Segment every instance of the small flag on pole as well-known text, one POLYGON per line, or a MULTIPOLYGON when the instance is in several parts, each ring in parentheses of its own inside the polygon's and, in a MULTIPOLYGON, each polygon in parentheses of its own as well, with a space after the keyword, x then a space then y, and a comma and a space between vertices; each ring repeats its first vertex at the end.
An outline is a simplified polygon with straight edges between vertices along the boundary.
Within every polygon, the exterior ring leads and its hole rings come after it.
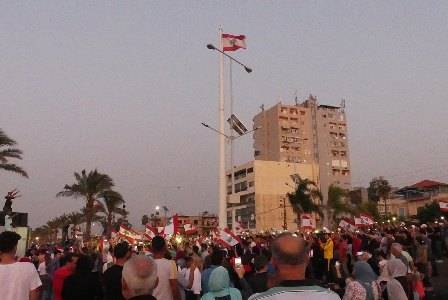
POLYGON ((243 35, 235 35, 223 33, 222 36, 223 51, 235 51, 239 49, 246 49, 246 41, 245 43, 246 37, 243 35))
POLYGON ((448 202, 439 202, 439 206, 441 211, 444 212, 448 212, 448 202))

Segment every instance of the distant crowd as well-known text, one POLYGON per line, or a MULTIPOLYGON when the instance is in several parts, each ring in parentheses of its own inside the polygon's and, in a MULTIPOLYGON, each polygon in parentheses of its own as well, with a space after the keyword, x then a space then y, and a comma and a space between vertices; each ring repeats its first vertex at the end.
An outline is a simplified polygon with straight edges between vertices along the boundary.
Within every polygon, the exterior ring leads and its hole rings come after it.
POLYGON ((227 248, 215 243, 200 243, 198 239, 191 238, 179 244, 173 243, 160 236, 154 237, 149 245, 134 246, 122 241, 106 249, 70 248, 61 249, 50 245, 30 248, 24 257, 16 257, 17 243, 21 236, 11 231, 0 232, 0 298, 4 300, 30 299, 35 300, 108 299, 210 300, 256 299, 359 300, 403 300, 428 299, 432 292, 431 278, 438 275, 438 265, 447 254, 448 242, 448 224, 444 222, 418 226, 392 226, 365 228, 351 232, 339 229, 335 232, 321 233, 294 233, 286 232, 270 236, 247 236, 236 246, 227 248))

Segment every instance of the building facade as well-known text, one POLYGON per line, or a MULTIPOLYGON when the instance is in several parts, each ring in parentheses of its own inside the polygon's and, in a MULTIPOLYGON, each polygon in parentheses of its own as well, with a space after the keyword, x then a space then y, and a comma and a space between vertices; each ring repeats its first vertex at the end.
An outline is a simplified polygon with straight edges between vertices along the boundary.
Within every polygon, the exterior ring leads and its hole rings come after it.
POLYGON ((227 223, 229 228, 234 228, 238 225, 240 228, 259 231, 275 229, 279 230, 285 228, 291 230, 297 230, 297 215, 294 213, 287 197, 287 193, 294 191, 295 185, 291 175, 298 174, 301 178, 305 178, 316 181, 319 172, 318 165, 310 163, 294 163, 282 161, 276 161, 256 160, 238 166, 234 168, 233 180, 230 172, 227 173, 227 223))
POLYGON ((318 104, 316 97, 310 95, 308 99, 302 103, 294 105, 287 105, 280 103, 257 114, 254 118, 254 128, 258 128, 254 133, 254 160, 274 161, 290 163, 313 164, 318 165, 319 172, 315 180, 319 186, 323 196, 323 203, 327 204, 328 188, 333 183, 347 190, 351 189, 351 173, 347 132, 347 122, 344 108, 344 104, 340 107, 318 104))
POLYGON ((420 208, 423 208, 426 204, 430 204, 434 201, 439 202, 439 201, 448 202, 448 184, 426 179, 409 186, 404 187, 393 192, 385 202, 383 199, 378 202, 378 210, 380 215, 395 216, 405 218, 416 216, 420 208))

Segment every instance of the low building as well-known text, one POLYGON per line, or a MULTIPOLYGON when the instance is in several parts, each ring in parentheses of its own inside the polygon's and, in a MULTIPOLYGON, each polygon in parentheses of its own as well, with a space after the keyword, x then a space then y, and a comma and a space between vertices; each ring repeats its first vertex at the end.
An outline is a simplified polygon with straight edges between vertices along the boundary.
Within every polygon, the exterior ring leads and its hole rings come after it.
POLYGON ((380 215, 392 215, 404 218, 417 215, 419 209, 435 201, 437 202, 442 201, 448 202, 448 184, 430 180, 423 180, 410 186, 404 187, 395 191, 386 201, 382 200, 378 202, 378 208, 380 215))
POLYGON ((218 224, 218 219, 217 215, 213 214, 209 214, 208 212, 204 212, 199 215, 178 215, 178 231, 183 232, 185 224, 190 224, 198 230, 198 234, 206 234, 215 228, 218 224))
POLYGON ((227 223, 229 228, 235 228, 238 224, 240 228, 244 228, 257 231, 286 228, 290 230, 297 230, 297 214, 293 212, 292 208, 287 197, 287 193, 294 191, 295 185, 291 176, 297 174, 302 178, 306 178, 312 180, 318 184, 318 165, 310 163, 297 163, 259 160, 255 160, 244 164, 234 167, 232 179, 232 172, 227 172, 227 223))

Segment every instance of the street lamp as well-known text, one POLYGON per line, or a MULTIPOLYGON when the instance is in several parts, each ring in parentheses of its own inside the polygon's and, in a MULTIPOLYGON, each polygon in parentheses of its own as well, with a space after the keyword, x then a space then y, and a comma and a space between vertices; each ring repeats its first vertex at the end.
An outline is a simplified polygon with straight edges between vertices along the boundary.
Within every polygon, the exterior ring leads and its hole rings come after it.
POLYGON ((215 50, 227 57, 233 61, 234 61, 243 67, 247 73, 251 73, 253 71, 252 68, 249 67, 233 57, 229 55, 223 51, 217 48, 212 44, 207 44, 206 47, 211 50, 215 50))
POLYGON ((219 66, 220 71, 219 74, 219 100, 218 104, 219 120, 219 126, 217 131, 221 133, 219 136, 219 192, 219 226, 222 228, 227 227, 227 215, 226 208, 227 210, 226 191, 226 180, 225 157, 225 135, 223 134, 225 131, 224 127, 225 123, 224 113, 225 109, 224 100, 224 56, 228 57, 230 60, 235 62, 244 68, 247 73, 251 73, 253 70, 242 63, 238 60, 227 54, 222 50, 223 48, 222 40, 220 34, 220 45, 219 49, 212 44, 207 44, 206 46, 208 50, 216 51, 220 53, 219 66))

